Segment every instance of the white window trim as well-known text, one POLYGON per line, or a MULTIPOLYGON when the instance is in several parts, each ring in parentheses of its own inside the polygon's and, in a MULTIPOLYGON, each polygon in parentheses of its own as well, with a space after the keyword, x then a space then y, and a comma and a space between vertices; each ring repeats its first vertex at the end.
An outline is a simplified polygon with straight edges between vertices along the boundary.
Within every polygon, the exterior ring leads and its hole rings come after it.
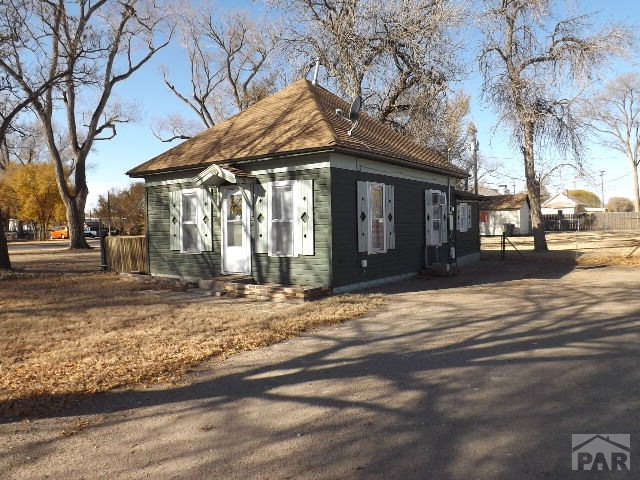
POLYGON ((310 179, 292 179, 275 181, 266 183, 263 195, 255 194, 255 203, 254 218, 256 218, 256 253, 265 253, 270 256, 281 257, 315 256, 314 215, 314 181, 310 179), (274 242, 272 240, 272 203, 274 187, 291 185, 292 195, 292 228, 293 254, 278 254, 273 251, 274 242), (265 221, 261 222, 257 219, 262 215, 265 221))
POLYGON ((169 246, 170 250, 184 254, 197 254, 213 250, 211 217, 212 215, 212 202, 211 193, 208 188, 202 188, 191 187, 169 191, 169 220, 170 224, 169 229, 169 246), (197 251, 185 251, 183 235, 183 196, 195 196, 197 238, 197 251))
POLYGON ((387 224, 385 220, 387 207, 387 196, 385 184, 377 182, 367 182, 368 208, 369 206, 367 227, 369 231, 368 234, 368 246, 367 244, 368 254, 373 254, 388 253, 387 242, 388 237, 387 224), (382 189, 382 206, 383 212, 382 211, 383 238, 383 249, 374 249, 372 244, 373 242, 373 207, 371 199, 371 190, 378 187, 382 189))
POLYGON ((198 195, 200 193, 195 189, 185 189, 180 192, 179 214, 180 216, 180 254, 201 254, 203 250, 203 242, 200 234, 199 225, 199 220, 202 216, 201 206, 198 195), (185 223, 183 216, 183 204, 185 195, 186 196, 194 197, 196 210, 195 215, 196 220, 191 224, 195 225, 197 233, 197 240, 196 251, 189 251, 185 250, 183 230, 185 223))
POLYGON ((456 207, 457 230, 460 232, 467 232, 469 228, 469 214, 468 210, 469 206, 467 203, 459 203, 456 207))
POLYGON ((358 252, 363 253, 372 254, 385 253, 396 248, 395 215, 395 188, 393 184, 387 184, 380 182, 357 181, 356 185, 357 199, 357 230, 358 240, 357 242, 358 252), (382 187, 383 195, 384 249, 372 249, 372 224, 371 187, 378 186, 382 187))
POLYGON ((269 183, 269 187, 268 194, 269 198, 268 205, 268 213, 267 217, 268 223, 267 227, 268 233, 268 255, 274 257, 297 257, 299 254, 299 250, 298 245, 299 241, 296 234, 296 220, 295 216, 296 212, 296 200, 295 196, 296 190, 295 186, 296 182, 295 180, 285 180, 283 181, 276 181, 269 183), (274 246, 272 225, 274 221, 272 217, 273 213, 273 195, 274 187, 282 187, 285 186, 291 186, 292 203, 291 208, 292 215, 291 219, 292 229, 292 254, 283 254, 274 252, 274 246))

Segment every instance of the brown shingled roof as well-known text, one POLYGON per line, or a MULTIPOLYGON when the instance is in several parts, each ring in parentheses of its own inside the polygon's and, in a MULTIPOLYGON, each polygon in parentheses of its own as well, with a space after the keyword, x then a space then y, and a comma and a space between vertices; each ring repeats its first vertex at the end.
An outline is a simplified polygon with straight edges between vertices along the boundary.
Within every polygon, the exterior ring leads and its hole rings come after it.
POLYGON ((525 192, 521 194, 509 195, 499 195, 486 197, 486 199, 480 203, 480 210, 491 210, 495 211, 504 210, 519 210, 527 200, 528 196, 525 192))
POLYGON ((418 144, 368 115, 361 113, 358 125, 350 137, 347 133, 352 124, 335 113, 338 108, 348 113, 350 104, 324 89, 303 78, 277 93, 262 100, 249 108, 159 155, 127 172, 129 176, 140 177, 150 174, 201 166, 205 167, 213 163, 232 165, 239 161, 325 150, 337 151, 385 161, 403 163, 461 178, 466 177, 466 172, 450 164, 439 154, 418 144))

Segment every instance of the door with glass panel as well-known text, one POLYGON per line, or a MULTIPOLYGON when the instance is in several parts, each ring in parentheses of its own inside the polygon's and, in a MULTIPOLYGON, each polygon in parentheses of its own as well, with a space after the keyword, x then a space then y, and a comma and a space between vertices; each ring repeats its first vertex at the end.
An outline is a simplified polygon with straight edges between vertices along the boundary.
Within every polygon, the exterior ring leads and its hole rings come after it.
POLYGON ((249 210, 247 202, 242 190, 238 186, 222 188, 222 265, 224 273, 251 273, 251 268, 249 226, 249 210))

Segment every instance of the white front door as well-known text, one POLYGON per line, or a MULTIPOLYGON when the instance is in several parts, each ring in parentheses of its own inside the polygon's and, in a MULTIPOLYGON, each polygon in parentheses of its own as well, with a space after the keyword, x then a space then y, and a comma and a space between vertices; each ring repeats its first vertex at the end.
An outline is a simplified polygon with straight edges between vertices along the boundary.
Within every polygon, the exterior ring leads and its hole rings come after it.
POLYGON ((222 267, 224 273, 251 273, 250 226, 249 206, 245 197, 246 193, 237 186, 222 188, 222 267))

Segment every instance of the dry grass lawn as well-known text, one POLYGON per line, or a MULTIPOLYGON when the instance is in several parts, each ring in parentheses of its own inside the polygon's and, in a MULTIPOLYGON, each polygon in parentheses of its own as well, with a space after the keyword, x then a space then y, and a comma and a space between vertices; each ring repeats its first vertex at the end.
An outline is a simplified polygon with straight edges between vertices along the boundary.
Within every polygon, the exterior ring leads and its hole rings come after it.
MULTIPOLYGON (((637 232, 569 232, 547 233, 549 252, 542 254, 533 254, 533 238, 529 236, 521 237, 508 237, 511 244, 507 244, 506 255, 510 258, 518 258, 517 250, 526 258, 547 259, 553 261, 564 261, 586 266, 601 265, 640 265, 640 237, 637 232)), ((498 237, 483 238, 483 249, 498 251, 500 247, 498 237)))
POLYGON ((143 383, 169 381, 178 377, 202 360, 275 343, 317 326, 340 322, 360 316, 382 305, 384 299, 378 295, 343 295, 305 304, 278 303, 223 297, 209 297, 194 295, 173 287, 159 285, 150 291, 148 285, 120 280, 116 275, 99 273, 99 252, 74 252, 61 250, 12 254, 15 273, 0 273, 0 352, 0 416, 33 415, 59 408, 78 396, 143 383))

